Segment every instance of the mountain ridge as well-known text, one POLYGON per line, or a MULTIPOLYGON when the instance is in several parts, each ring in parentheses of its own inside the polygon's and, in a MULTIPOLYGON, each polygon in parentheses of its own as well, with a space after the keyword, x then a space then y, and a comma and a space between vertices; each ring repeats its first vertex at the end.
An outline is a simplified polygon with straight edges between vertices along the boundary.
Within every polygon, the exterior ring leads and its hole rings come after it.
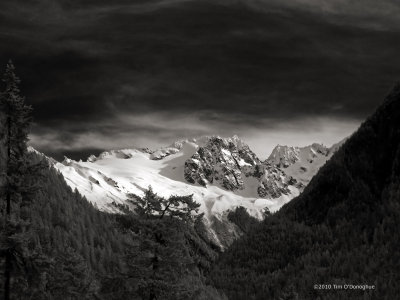
MULTIPOLYGON (((76 189, 90 202, 98 209, 111 213, 119 213, 124 205, 133 206, 128 200, 132 194, 141 197, 146 189, 151 186, 158 195, 168 198, 173 195, 193 195, 195 201, 201 204, 200 211, 205 214, 204 220, 215 243, 224 248, 233 241, 229 236, 237 236, 241 233, 228 221, 228 213, 239 207, 244 207, 251 216, 261 220, 264 216, 265 209, 274 212, 301 192, 304 186, 308 183, 306 179, 299 182, 290 175, 286 175, 287 170, 274 165, 268 161, 261 161, 242 140, 235 136, 231 138, 222 138, 218 136, 208 136, 200 138, 177 141, 168 146, 153 150, 146 148, 125 149, 104 151, 97 156, 92 155, 85 161, 77 161, 67 158, 60 162, 51 161, 54 166, 64 177, 67 183, 72 189, 76 189), (188 179, 188 174, 197 159, 196 166, 200 167, 192 174, 193 180, 188 179), (207 178, 202 185, 197 178, 207 178), (210 168, 209 177, 206 177, 207 168, 210 168)), ((320 164, 325 162, 330 156, 321 156, 320 164)), ((314 163, 316 171, 319 165, 314 163)))
MULTIPOLYGON (((86 161, 77 161, 67 158, 55 165, 66 177, 67 182, 71 182, 72 176, 65 167, 72 167, 81 176, 96 184, 101 179, 93 179, 99 175, 108 183, 112 177, 97 169, 94 176, 85 173, 95 165, 105 165, 107 160, 125 160, 129 163, 133 160, 148 160, 144 172, 148 171, 152 161, 159 162, 157 173, 175 181, 183 182, 190 186, 210 188, 214 187, 235 193, 239 196, 258 198, 276 199, 283 195, 290 195, 295 188, 300 192, 305 183, 297 183, 296 179, 289 175, 277 165, 268 160, 262 161, 252 152, 248 145, 235 136, 231 138, 222 138, 218 136, 206 136, 196 139, 190 139, 177 141, 166 147, 162 147, 155 150, 144 148, 122 149, 105 151, 96 156, 92 155, 88 157, 86 161), (196 162, 199 166, 199 158, 205 157, 204 151, 208 151, 208 156, 201 162, 211 169, 207 169, 202 166, 195 172, 189 168, 196 162), (262 190, 257 182, 263 174, 265 175, 262 190), (233 147, 234 152, 227 152, 229 146, 233 147), (248 191, 249 185, 253 185, 253 191, 248 191), (215 167, 219 163, 219 170, 215 167)), ((153 181, 149 181, 147 185, 151 185, 153 181)), ((79 189, 79 185, 74 186, 79 189)), ((142 163, 138 161, 134 163, 142 163)))

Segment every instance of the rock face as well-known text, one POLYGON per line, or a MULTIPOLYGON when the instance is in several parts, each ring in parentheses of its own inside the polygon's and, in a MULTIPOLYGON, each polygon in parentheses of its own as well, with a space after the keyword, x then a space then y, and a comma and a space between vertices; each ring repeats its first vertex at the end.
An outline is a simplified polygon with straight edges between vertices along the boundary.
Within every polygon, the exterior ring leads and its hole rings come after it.
POLYGON ((184 177, 189 183, 198 184, 205 187, 210 184, 216 184, 229 191, 242 190, 246 188, 246 183, 250 180, 256 180, 258 183, 256 187, 258 196, 264 198, 276 198, 284 194, 290 194, 288 185, 296 185, 297 181, 293 178, 284 174, 279 168, 268 161, 262 163, 257 156, 250 150, 249 146, 242 141, 236 136, 229 138, 222 138, 217 136, 209 137, 205 145, 199 147, 194 155, 185 162, 184 173, 184 177))
POLYGON ((282 168, 286 168, 302 159, 310 163, 311 163, 317 158, 323 156, 327 157, 330 153, 330 149, 320 144, 315 143, 311 145, 306 147, 296 147, 282 146, 280 145, 276 146, 267 160, 278 167, 282 168))
POLYGON ((279 197, 283 194, 286 195, 290 194, 289 186, 299 187, 297 181, 292 177, 287 175, 281 170, 272 165, 265 162, 260 166, 256 166, 253 174, 252 175, 260 180, 260 184, 257 190, 259 196, 263 198, 275 198, 279 197))
POLYGON ((345 139, 329 148, 317 143, 304 147, 292 147, 279 145, 275 147, 271 154, 266 161, 280 169, 289 177, 293 178, 297 183, 297 187, 301 189, 308 184, 311 179, 318 171, 320 167, 324 165, 339 148, 343 144, 345 139))
POLYGON ((300 148, 298 147, 294 147, 277 145, 267 160, 268 161, 272 164, 277 166, 278 167, 283 167, 285 168, 299 160, 299 156, 300 148))
POLYGON ((200 146, 194 155, 188 160, 185 163, 184 175, 186 180, 191 183, 197 183, 205 187, 209 183, 218 182, 223 187, 228 190, 243 189, 242 169, 246 166, 250 167, 256 165, 259 161, 254 154, 248 147, 244 147, 240 140, 236 138, 231 138, 225 139, 218 137, 211 137, 204 146, 200 146))

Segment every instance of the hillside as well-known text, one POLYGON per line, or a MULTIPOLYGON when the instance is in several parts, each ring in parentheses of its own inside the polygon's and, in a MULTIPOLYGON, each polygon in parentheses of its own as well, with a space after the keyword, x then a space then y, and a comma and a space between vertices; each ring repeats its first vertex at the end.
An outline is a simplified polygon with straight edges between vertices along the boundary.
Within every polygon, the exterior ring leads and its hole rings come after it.
POLYGON ((400 236, 400 85, 397 85, 373 115, 369 117, 320 170, 301 195, 286 205, 276 214, 267 218, 257 227, 232 245, 229 250, 222 255, 210 275, 210 282, 227 295, 229 299, 395 299, 400 293, 400 263, 399 241, 400 236))
MULTIPOLYGON (((19 228, 23 230, 17 235, 19 260, 15 261, 12 272, 11 295, 12 299, 149 299, 149 291, 164 299, 220 299, 217 293, 212 290, 205 290, 203 272, 209 268, 217 253, 217 247, 207 239, 202 223, 190 224, 175 218, 150 218, 146 219, 130 214, 122 215, 105 213, 98 210, 76 191, 72 191, 60 173, 50 165, 37 171, 30 180, 40 188, 30 200, 22 206, 14 204, 15 218, 20 215, 19 228), (161 260, 152 271, 148 272, 148 266, 154 264, 155 257, 161 260)), ((29 159, 35 162, 40 161, 43 157, 35 152, 30 152, 29 159)), ((5 244, 6 233, 2 227, 0 245, 2 249, 5 244)), ((4 278, 0 275, 0 294, 4 285, 4 278)), ((4 267, 3 256, 0 260, 0 270, 4 267)), ((4 219, 0 217, 2 224, 4 219)))

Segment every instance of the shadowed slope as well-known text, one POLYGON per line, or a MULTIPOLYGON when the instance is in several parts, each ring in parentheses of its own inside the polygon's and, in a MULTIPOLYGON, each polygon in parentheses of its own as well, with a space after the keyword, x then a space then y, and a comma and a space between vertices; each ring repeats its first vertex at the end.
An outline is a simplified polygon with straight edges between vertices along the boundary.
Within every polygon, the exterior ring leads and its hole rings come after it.
POLYGON ((263 223, 237 242, 221 257, 210 276, 215 286, 224 291, 230 299, 388 299, 395 298, 399 293, 400 267, 399 242, 400 236, 400 87, 398 84, 373 115, 365 121, 312 180, 302 194, 283 207, 277 214, 267 218, 263 223), (314 284, 331 284, 331 290, 321 290, 314 288, 314 284), (344 291, 344 284, 355 285, 355 289, 349 288, 344 291), (333 289, 333 284, 343 286, 337 290, 333 289))

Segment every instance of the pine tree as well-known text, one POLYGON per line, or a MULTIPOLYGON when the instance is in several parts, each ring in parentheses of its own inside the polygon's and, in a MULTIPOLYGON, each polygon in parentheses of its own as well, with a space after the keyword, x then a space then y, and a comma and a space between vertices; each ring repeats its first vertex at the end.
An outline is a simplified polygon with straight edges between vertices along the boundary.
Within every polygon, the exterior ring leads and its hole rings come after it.
POLYGON ((172 217, 176 217, 182 220, 187 221, 195 220, 197 218, 202 218, 203 214, 198 215, 200 204, 199 204, 193 200, 193 195, 182 196, 172 195, 167 199, 161 198, 162 209, 160 213, 160 219, 162 219, 166 214, 172 217), (191 214, 194 212, 196 214, 191 214))
POLYGON ((0 97, 0 105, 3 119, 0 127, 3 131, 0 136, 5 153, 4 164, 6 170, 2 182, 2 195, 4 196, 5 206, 4 236, 5 240, 2 241, 2 253, 5 258, 5 265, 4 275, 5 279, 4 292, 4 299, 8 300, 10 297, 10 287, 13 265, 23 255, 18 249, 18 245, 21 241, 18 231, 22 224, 19 219, 18 210, 12 211, 13 203, 21 203, 21 200, 25 201, 29 193, 24 181, 27 171, 29 167, 26 160, 27 150, 28 131, 31 124, 31 107, 25 104, 24 97, 21 96, 19 88, 20 80, 16 75, 13 63, 9 60, 2 80, 5 88, 0 97))
POLYGON ((131 195, 129 200, 136 205, 135 212, 140 216, 145 216, 146 218, 153 217, 157 217, 162 220, 164 216, 168 216, 178 218, 184 221, 194 221, 198 218, 202 218, 203 214, 198 215, 200 204, 193 200, 193 195, 181 196, 173 195, 166 199, 166 198, 158 196, 153 190, 151 186, 149 186, 148 190, 146 190, 143 197, 140 197, 135 195, 131 195))
POLYGON ((137 205, 135 210, 138 214, 142 216, 146 216, 148 218, 156 213, 161 211, 161 200, 159 196, 155 193, 154 193, 152 188, 150 185, 147 191, 146 189, 143 199, 134 195, 131 196, 137 200, 136 206, 137 205))

